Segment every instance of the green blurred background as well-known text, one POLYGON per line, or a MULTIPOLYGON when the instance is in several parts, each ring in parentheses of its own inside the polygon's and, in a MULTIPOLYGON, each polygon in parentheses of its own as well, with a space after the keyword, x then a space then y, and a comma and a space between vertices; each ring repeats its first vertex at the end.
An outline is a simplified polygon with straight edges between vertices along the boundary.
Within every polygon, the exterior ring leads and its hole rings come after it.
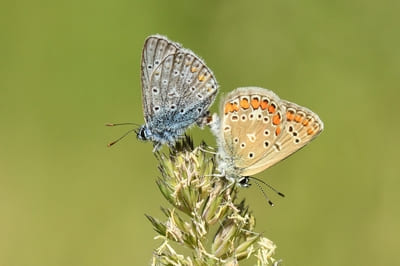
MULTIPOLYGON (((140 57, 145 36, 156 33, 164 34, 200 55, 214 72, 221 86, 221 95, 239 86, 257 85, 271 89, 284 98, 308 107, 318 113, 325 124, 325 130, 317 140, 287 160, 258 175, 288 196, 283 200, 270 193, 276 205, 273 209, 267 205, 261 193, 254 187, 242 190, 257 218, 257 228, 278 245, 276 258, 282 258, 285 265, 400 265, 399 166, 399 107, 400 34, 399 1, 346 0, 334 1, 227 1, 101 1, 44 1, 15 0, 1 2, 0 7, 0 236, 0 265, 9 266, 37 265, 145 265, 149 263, 152 251, 159 243, 144 213, 162 217, 159 206, 168 206, 154 183, 158 173, 151 144, 137 141, 133 135, 110 149, 105 144, 123 134, 127 128, 105 128, 105 122, 142 122, 140 78, 140 57)), ((216 145, 209 130, 192 129, 197 144, 203 138, 211 145, 216 145)))

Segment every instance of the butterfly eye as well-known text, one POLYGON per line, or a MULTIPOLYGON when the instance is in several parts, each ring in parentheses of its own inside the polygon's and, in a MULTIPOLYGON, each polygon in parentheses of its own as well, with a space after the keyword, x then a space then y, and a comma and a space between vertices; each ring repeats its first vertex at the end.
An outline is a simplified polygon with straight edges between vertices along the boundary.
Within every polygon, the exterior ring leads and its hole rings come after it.
POLYGON ((143 130, 140 132, 140 135, 141 139, 145 139, 146 136, 143 130))
POLYGON ((248 187, 252 184, 249 184, 249 180, 250 180, 248 176, 244 176, 246 177, 242 177, 241 180, 240 178, 238 182, 241 187, 248 187))

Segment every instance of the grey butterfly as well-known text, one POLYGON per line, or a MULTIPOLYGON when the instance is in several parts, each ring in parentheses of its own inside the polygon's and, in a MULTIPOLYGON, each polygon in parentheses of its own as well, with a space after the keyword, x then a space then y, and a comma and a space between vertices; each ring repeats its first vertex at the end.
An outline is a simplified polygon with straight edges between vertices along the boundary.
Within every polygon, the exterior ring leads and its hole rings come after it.
POLYGON ((318 115, 306 108, 279 98, 276 94, 269 90, 256 87, 244 87, 235 90, 227 95, 221 103, 219 118, 214 117, 215 121, 212 125, 212 129, 217 138, 218 144, 218 168, 228 180, 243 186, 248 186, 249 176, 256 174, 270 167, 289 156, 306 145, 321 133, 323 129, 323 124, 318 115))
POLYGON ((186 129, 195 123, 203 126, 206 122, 209 107, 214 101, 218 91, 218 85, 213 73, 199 57, 191 51, 182 47, 180 44, 170 41, 166 37, 159 35, 153 35, 146 38, 142 54, 141 70, 142 92, 142 101, 145 123, 136 131, 138 139, 152 141, 154 145, 154 150, 157 150, 164 144, 171 146, 183 135, 186 129))

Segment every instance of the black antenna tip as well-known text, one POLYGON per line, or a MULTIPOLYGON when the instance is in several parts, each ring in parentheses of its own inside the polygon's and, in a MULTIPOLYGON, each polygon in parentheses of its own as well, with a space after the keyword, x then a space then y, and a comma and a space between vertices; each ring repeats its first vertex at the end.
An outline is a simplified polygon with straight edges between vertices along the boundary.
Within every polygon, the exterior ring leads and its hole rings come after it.
POLYGON ((268 204, 269 203, 271 207, 274 207, 274 203, 272 201, 268 200, 268 204))
POLYGON ((109 123, 105 124, 105 126, 112 126, 116 125, 112 123, 109 123))
POLYGON ((285 196, 283 193, 279 192, 277 194, 282 197, 286 197, 285 196))
POLYGON ((110 142, 109 144, 106 145, 109 147, 110 147, 116 143, 116 141, 112 141, 114 142, 110 142))

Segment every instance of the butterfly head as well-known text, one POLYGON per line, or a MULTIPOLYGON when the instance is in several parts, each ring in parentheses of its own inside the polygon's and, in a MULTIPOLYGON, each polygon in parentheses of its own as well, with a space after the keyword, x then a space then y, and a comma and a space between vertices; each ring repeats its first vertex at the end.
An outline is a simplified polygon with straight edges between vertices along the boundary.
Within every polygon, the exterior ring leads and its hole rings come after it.
POLYGON ((250 181, 250 177, 248 176, 244 176, 240 177, 237 181, 237 185, 241 187, 247 188, 251 186, 250 182, 248 181, 250 181))
POLYGON ((141 140, 145 141, 150 139, 151 133, 147 127, 146 125, 142 125, 140 128, 135 131, 138 139, 141 140))

